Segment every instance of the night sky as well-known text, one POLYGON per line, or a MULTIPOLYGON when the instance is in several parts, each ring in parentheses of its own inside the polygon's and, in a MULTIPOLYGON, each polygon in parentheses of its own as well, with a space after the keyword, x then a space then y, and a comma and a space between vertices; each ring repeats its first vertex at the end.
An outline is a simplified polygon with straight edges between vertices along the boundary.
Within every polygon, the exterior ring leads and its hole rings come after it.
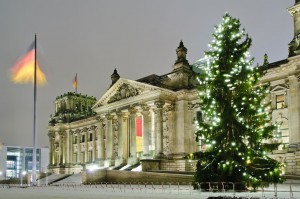
POLYGON ((232 16, 240 19, 242 26, 253 40, 253 44, 250 50, 251 56, 255 58, 254 64, 261 63, 266 52, 269 56, 269 61, 273 62, 288 58, 288 43, 293 39, 293 19, 286 9, 294 4, 294 0, 251 0, 246 1, 236 0, 150 0, 102 0, 0 0, 0 142, 10 145, 32 146, 33 122, 33 86, 29 84, 22 85, 14 84, 9 80, 9 68, 14 64, 18 57, 24 53, 32 42, 36 32, 38 41, 38 59, 42 70, 46 73, 48 81, 47 85, 39 88, 37 98, 38 146, 48 146, 47 126, 49 116, 54 113, 54 101, 56 97, 64 93, 74 91, 72 81, 76 73, 78 74, 78 93, 94 96, 98 99, 105 93, 111 83, 110 76, 116 67, 121 77, 135 80, 151 74, 161 75, 170 72, 176 59, 176 50, 181 39, 188 50, 187 58, 190 64, 203 57, 204 50, 208 50, 208 44, 212 39, 213 26, 220 24, 223 15, 227 12, 232 16))

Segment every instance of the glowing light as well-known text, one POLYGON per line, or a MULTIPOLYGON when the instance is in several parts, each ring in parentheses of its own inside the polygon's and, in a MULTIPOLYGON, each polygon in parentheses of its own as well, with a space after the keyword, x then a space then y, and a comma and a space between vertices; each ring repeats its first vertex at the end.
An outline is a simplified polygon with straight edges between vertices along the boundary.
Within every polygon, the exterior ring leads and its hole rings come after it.
POLYGON ((95 164, 91 164, 93 165, 90 165, 87 169, 92 172, 100 168, 99 167, 99 166, 95 164))

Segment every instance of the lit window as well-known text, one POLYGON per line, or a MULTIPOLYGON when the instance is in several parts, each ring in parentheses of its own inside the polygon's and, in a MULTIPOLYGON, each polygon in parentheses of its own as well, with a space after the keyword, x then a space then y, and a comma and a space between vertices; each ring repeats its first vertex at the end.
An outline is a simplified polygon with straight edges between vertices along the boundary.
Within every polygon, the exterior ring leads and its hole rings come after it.
POLYGON ((283 94, 281 95, 276 95, 276 109, 280 109, 284 108, 284 95, 283 94))
POLYGON ((7 169, 16 169, 16 163, 18 162, 12 161, 7 161, 6 164, 7 169))
POLYGON ((74 136, 73 144, 77 144, 77 136, 74 136))

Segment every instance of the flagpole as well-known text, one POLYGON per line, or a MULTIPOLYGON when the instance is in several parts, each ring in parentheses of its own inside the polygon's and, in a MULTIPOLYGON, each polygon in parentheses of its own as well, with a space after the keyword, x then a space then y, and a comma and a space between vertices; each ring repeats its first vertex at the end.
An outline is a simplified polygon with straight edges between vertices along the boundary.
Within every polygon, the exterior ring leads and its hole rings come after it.
POLYGON ((36 83, 37 70, 36 72, 37 66, 36 67, 37 57, 37 37, 35 33, 35 50, 34 67, 34 106, 33 131, 33 152, 32 169, 32 185, 35 186, 36 186, 36 152, 37 144, 36 127, 36 111, 37 113, 36 106, 37 90, 36 86, 37 82, 36 83))

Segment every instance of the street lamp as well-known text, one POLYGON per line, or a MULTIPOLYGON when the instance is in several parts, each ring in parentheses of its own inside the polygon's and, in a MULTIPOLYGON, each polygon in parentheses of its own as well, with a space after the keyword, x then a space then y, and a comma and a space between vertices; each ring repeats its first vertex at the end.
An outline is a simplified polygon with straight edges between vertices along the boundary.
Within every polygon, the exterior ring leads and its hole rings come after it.
POLYGON ((46 183, 45 183, 47 187, 48 185, 47 172, 48 171, 45 171, 46 179, 45 178, 46 183))

